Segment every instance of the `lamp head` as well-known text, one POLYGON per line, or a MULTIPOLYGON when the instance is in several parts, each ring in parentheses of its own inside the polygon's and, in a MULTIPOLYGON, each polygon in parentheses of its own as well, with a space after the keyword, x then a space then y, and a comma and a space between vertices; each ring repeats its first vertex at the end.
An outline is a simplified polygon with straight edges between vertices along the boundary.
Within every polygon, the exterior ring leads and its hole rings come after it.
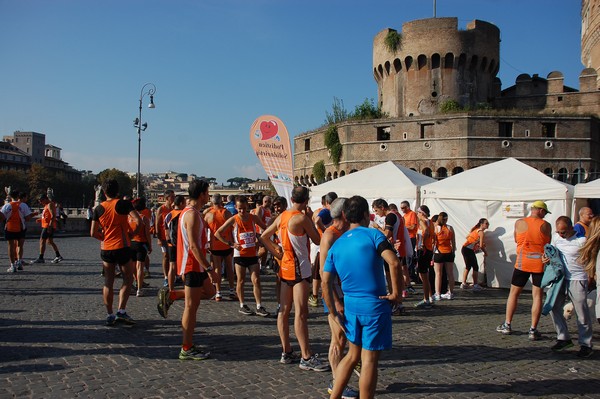
POLYGON ((143 123, 142 126, 142 130, 145 131, 147 129, 148 125, 147 123, 143 123))
POLYGON ((149 103, 148 108, 152 108, 151 109, 155 108, 155 105, 153 99, 153 95, 150 95, 150 105, 149 103))
POLYGON ((133 122, 134 123, 134 127, 138 127, 140 121, 139 118, 135 118, 133 122))

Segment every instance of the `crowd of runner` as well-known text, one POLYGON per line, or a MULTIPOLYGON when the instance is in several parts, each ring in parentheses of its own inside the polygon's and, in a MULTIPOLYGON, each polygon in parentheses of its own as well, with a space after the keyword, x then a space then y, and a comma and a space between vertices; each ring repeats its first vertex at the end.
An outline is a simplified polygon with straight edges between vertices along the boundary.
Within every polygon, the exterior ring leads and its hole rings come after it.
MULTIPOLYGON (((309 208, 309 190, 304 187, 294 187, 289 205, 284 197, 254 197, 251 206, 246 196, 228 197, 226 203, 220 195, 209 196, 209 184, 202 180, 191 181, 187 198, 167 190, 164 203, 154 212, 147 208, 145 199, 120 199, 118 183, 111 179, 101 186, 106 199, 92 210, 90 234, 101 242, 104 281, 103 296, 107 314, 106 325, 136 322, 125 311, 130 294, 144 296, 154 235, 162 256, 163 285, 158 292, 158 311, 165 319, 174 301, 183 300, 181 360, 205 360, 211 355, 193 342, 200 300, 222 301, 224 295, 239 302, 239 314, 267 317, 271 314, 262 304, 261 275, 268 267, 277 277, 277 327, 282 349, 280 363, 298 362, 301 369, 323 372, 332 370, 332 382, 327 389, 333 398, 374 397, 379 355, 392 346, 392 316, 404 313, 403 299, 416 294, 414 287, 418 284, 422 287, 422 299, 414 305, 428 310, 438 301, 455 299, 454 263, 458 239, 445 211, 432 216, 428 207, 422 204, 413 211, 408 201, 401 202, 399 207, 377 198, 371 205, 362 197, 340 198, 333 191, 322 197, 322 207, 314 211, 309 208), (331 338, 327 361, 312 351, 309 338, 308 307, 321 305, 328 316, 331 338), (300 351, 294 352, 290 339, 290 319, 292 307, 294 311, 293 327, 300 351), (122 278, 116 313, 113 307, 115 277, 120 274, 122 278), (245 286, 247 274, 252 285, 254 303, 246 301, 245 286), (359 376, 359 391, 347 385, 353 371, 359 376), (228 283, 228 292, 222 289, 223 282, 228 283)), ((531 215, 516 221, 514 231, 517 253, 504 321, 496 330, 503 334, 512 334, 512 319, 524 286, 531 280, 533 301, 528 339, 536 340, 542 336, 536 328, 541 314, 550 314, 556 327, 557 339, 552 351, 562 351, 573 345, 562 310, 567 298, 571 299, 577 320, 580 358, 592 355, 592 316, 586 299, 595 279, 600 238, 600 223, 589 208, 581 208, 577 225, 567 216, 558 217, 553 235, 551 225, 542 219, 550 212, 543 201, 535 201, 531 207, 531 215), (543 288, 549 285, 550 289, 543 304, 543 288)), ((10 198, 0 211, 0 218, 4 223, 10 261, 8 272, 22 271, 25 222, 38 215, 28 207, 26 194, 11 191, 10 198)), ((466 267, 460 279, 460 289, 482 290, 477 253, 487 256, 485 232, 490 226, 488 219, 480 218, 472 228, 459 249, 466 267)), ((44 208, 39 218, 42 228, 39 257, 31 263, 43 263, 46 246, 50 245, 56 253, 53 262, 60 262, 62 257, 53 239, 57 219, 56 203, 45 194, 38 199, 44 208)))

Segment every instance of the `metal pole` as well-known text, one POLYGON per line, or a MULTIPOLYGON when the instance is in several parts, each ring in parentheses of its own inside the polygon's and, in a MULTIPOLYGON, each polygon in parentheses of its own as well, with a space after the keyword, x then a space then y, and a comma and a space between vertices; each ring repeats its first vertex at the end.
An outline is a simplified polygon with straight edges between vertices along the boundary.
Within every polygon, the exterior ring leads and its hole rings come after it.
POLYGON ((433 3, 433 17, 436 18, 436 0, 434 0, 433 3))
MULTIPOLYGON (((137 164, 136 187, 136 196, 139 197, 140 195, 140 177, 141 177, 140 173, 141 151, 141 136, 142 114, 142 107, 143 93, 142 94, 139 101, 139 116, 138 129, 137 127, 138 133, 138 155, 137 164)), ((143 88, 142 91, 143 92, 143 88)))

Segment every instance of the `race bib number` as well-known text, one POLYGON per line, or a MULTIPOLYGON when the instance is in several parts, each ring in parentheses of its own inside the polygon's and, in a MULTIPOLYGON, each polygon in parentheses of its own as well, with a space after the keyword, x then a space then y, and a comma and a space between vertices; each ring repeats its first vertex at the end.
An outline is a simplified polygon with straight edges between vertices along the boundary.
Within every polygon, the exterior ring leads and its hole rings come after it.
POLYGON ((254 232, 244 232, 239 235, 240 240, 240 244, 242 248, 248 248, 255 247, 256 243, 256 236, 254 232))

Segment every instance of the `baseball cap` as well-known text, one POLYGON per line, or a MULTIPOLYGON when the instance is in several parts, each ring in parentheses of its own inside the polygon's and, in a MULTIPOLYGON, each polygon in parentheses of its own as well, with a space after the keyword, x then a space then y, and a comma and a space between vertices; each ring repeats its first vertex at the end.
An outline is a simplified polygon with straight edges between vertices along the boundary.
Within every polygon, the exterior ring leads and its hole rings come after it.
POLYGON ((534 201, 531 205, 531 208, 536 208, 545 210, 548 214, 551 214, 551 212, 549 211, 547 206, 545 202, 540 200, 536 200, 538 201, 534 201))

